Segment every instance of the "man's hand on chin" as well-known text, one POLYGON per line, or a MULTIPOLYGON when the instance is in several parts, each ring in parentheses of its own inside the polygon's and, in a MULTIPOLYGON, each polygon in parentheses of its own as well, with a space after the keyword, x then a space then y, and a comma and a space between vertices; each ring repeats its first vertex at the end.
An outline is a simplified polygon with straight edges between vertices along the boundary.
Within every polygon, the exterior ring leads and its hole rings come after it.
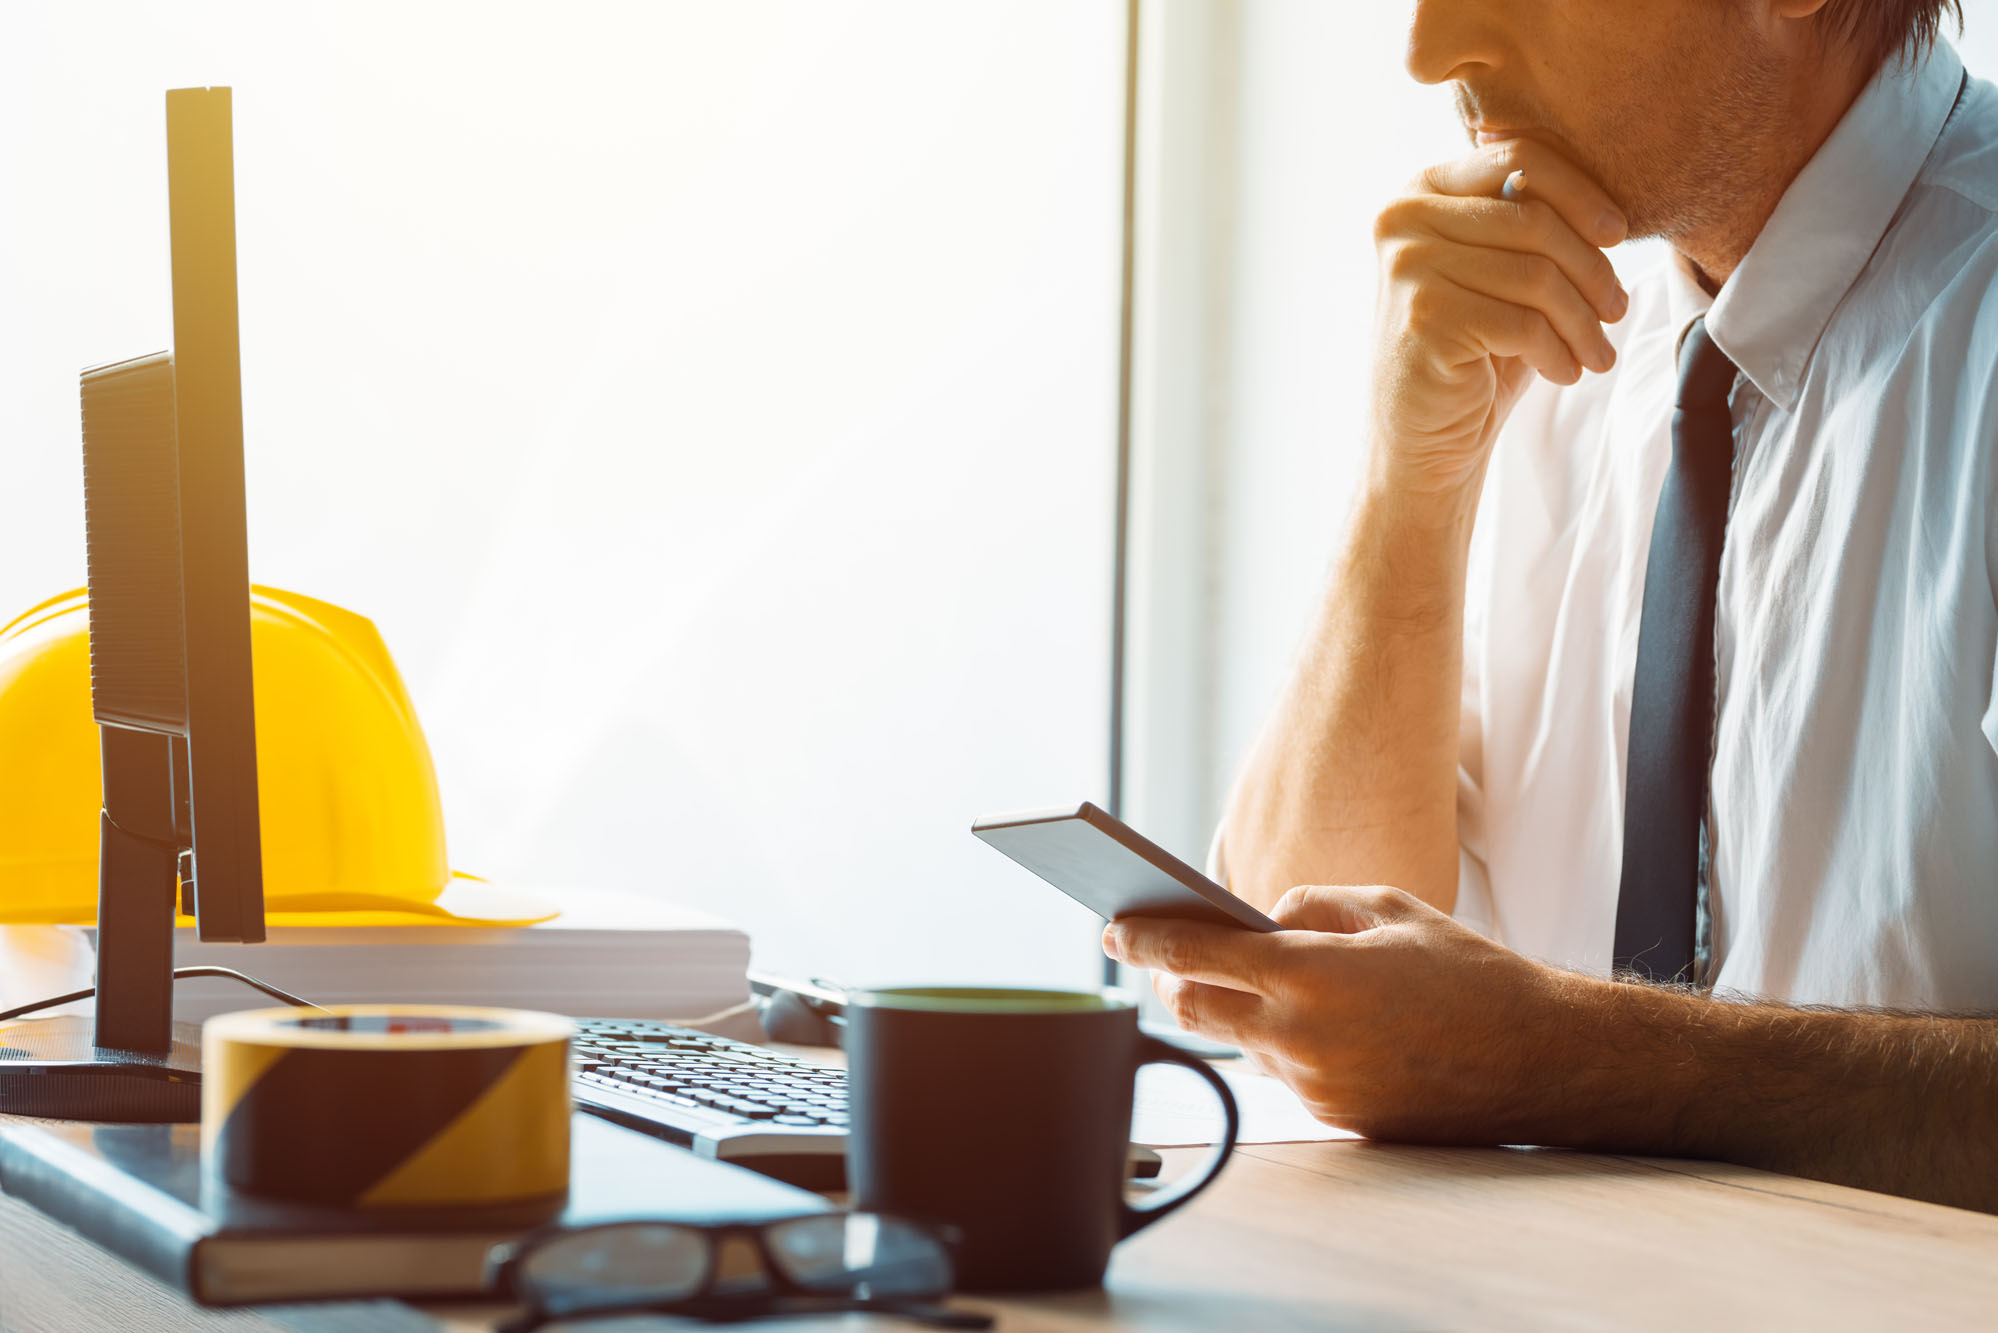
POLYGON ((1397 888, 1312 886, 1292 889, 1271 913, 1287 929, 1274 934, 1163 919, 1125 918, 1106 927, 1103 947, 1114 959, 1155 970, 1154 989, 1182 1027, 1237 1046, 1293 1089, 1318 1119, 1376 1137, 1429 1142, 1514 1142, 1513 1133, 1546 1119, 1568 1078, 1588 991, 1609 989, 1611 984, 1555 970, 1509 951, 1397 888))

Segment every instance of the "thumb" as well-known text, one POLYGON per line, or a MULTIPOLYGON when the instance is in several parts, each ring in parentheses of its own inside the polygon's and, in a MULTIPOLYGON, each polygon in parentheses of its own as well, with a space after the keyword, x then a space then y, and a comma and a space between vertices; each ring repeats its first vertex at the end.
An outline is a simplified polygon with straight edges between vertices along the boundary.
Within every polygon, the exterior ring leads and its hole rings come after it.
POLYGON ((1357 933, 1405 919, 1422 909, 1420 901, 1401 890, 1385 886, 1309 886, 1295 886, 1282 897, 1270 913, 1284 928, 1346 934, 1357 933))

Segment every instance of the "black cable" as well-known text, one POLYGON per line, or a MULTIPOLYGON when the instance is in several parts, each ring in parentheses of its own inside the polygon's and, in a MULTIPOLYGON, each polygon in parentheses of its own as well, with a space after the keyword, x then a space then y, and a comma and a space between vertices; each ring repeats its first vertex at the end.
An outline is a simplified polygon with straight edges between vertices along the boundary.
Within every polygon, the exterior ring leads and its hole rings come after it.
MULTIPOLYGON (((287 1005, 317 1009, 321 1007, 233 969, 216 966, 192 966, 174 969, 172 976, 175 980, 202 977, 219 977, 239 981, 287 1005)), ((94 986, 0 1012, 0 1023, 43 1010, 90 998, 97 992, 94 986)))

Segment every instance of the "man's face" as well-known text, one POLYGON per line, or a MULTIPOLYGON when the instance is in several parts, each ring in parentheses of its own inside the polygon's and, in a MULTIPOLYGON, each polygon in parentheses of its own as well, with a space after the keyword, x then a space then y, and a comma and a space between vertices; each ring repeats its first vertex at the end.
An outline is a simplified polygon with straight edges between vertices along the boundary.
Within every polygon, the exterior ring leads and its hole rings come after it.
POLYGON ((1408 71, 1422 83, 1453 82, 1459 112, 1474 143, 1519 136, 1544 141, 1595 177, 1626 212, 1632 236, 1675 236, 1723 223, 1771 154, 1756 138, 1783 123, 1780 57, 1756 21, 1755 0, 1416 0, 1407 53, 1408 71))

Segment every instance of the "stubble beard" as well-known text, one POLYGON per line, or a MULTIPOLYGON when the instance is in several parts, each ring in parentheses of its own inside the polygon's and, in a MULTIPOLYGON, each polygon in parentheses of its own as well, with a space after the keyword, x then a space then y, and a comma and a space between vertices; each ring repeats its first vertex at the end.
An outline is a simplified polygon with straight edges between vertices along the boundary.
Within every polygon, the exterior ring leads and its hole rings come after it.
POLYGON ((1630 238, 1663 238, 1700 262, 1705 256, 1740 258, 1795 168, 1794 146, 1783 131, 1791 123, 1779 70, 1767 55, 1749 45, 1753 36, 1743 29, 1654 66, 1628 98, 1572 125, 1555 122, 1541 108, 1524 108, 1499 93, 1456 89, 1457 106, 1467 126, 1485 120, 1534 126, 1604 188, 1627 217, 1630 238))
POLYGON ((1757 54, 1737 60, 1717 76, 1711 73, 1670 139, 1655 137, 1636 151, 1617 154, 1605 167, 1615 179, 1603 182, 1629 217, 1631 235, 1664 239, 1704 266, 1719 264, 1729 269, 1744 255, 1798 165, 1783 81, 1773 63, 1757 54))

